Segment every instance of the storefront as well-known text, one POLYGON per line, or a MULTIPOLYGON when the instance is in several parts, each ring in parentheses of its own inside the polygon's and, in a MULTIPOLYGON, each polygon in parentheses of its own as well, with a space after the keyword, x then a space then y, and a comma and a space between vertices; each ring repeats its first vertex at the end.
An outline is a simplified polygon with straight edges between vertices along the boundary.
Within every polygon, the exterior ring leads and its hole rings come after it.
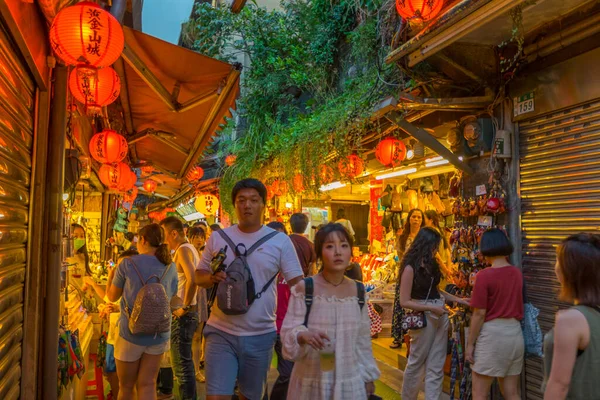
MULTIPOLYGON (((517 116, 520 142, 520 175, 523 270, 528 284, 528 295, 540 311, 539 321, 544 333, 552 328, 557 310, 566 306, 557 300, 558 284, 555 275, 555 251, 560 241, 569 235, 581 232, 597 232, 600 215, 597 198, 600 188, 597 171, 600 160, 599 142, 600 134, 600 88, 594 79, 587 78, 591 72, 586 66, 596 64, 600 59, 600 50, 595 49, 560 63, 543 69, 516 82, 510 93, 516 97, 531 96, 533 108, 530 112, 517 116), (549 76, 559 79, 546 80, 549 76)), ((534 358, 526 361, 525 377, 528 399, 541 398, 540 388, 543 377, 542 359, 534 358)))

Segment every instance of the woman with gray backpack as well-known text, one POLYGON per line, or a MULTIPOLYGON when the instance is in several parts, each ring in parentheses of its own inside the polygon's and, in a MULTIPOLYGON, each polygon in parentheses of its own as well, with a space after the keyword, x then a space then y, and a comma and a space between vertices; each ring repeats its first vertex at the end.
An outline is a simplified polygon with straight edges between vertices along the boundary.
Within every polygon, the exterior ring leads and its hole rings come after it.
POLYGON ((156 382, 163 353, 169 350, 169 342, 171 330, 171 317, 170 300, 176 295, 178 282, 177 271, 172 262, 170 253, 164 241, 163 231, 158 224, 150 224, 139 231, 138 249, 140 254, 135 256, 125 258, 116 268, 109 273, 107 298, 111 301, 121 300, 120 306, 119 335, 115 344, 115 356, 120 387, 119 399, 135 399, 134 394, 137 387, 137 399, 156 400, 156 382))

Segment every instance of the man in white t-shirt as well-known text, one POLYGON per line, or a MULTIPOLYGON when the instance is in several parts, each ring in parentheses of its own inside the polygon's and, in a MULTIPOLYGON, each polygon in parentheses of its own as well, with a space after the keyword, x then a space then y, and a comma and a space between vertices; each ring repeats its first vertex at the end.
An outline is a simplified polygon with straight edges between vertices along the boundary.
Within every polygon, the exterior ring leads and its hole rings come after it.
POLYGON ((197 394, 195 375, 195 368, 192 355, 192 348, 193 336, 198 326, 198 313, 196 293, 196 285, 194 281, 195 270, 200 260, 199 254, 193 245, 188 242, 184 232, 184 225, 177 217, 171 216, 162 220, 160 224, 164 231, 165 240, 170 250, 174 252, 173 260, 177 267, 178 281, 177 305, 172 302, 173 312, 171 335, 171 362, 179 387, 180 399, 185 400, 196 400, 197 394))
MULTIPOLYGON (((207 400, 229 400, 233 394, 237 382, 242 399, 258 400, 262 399, 266 389, 266 380, 273 353, 276 336, 276 285, 272 283, 261 296, 254 301, 247 313, 240 315, 225 315, 215 303, 211 310, 211 314, 204 331, 206 343, 205 358, 205 367, 207 390, 207 400)), ((262 224, 266 202, 266 187, 257 179, 245 179, 235 184, 232 193, 232 198, 239 223, 223 230, 235 244, 243 244, 247 249, 274 230, 262 224)), ((256 290, 260 290, 275 276, 280 272, 291 287, 304 277, 294 246, 288 236, 278 233, 246 258, 255 283, 256 290)), ((211 260, 216 253, 227 245, 219 233, 214 233, 207 242, 200 264, 196 272, 196 284, 208 288, 226 279, 226 274, 222 272, 213 275, 210 265, 211 260)), ((228 246, 225 264, 231 263, 235 259, 234 250, 228 246)))

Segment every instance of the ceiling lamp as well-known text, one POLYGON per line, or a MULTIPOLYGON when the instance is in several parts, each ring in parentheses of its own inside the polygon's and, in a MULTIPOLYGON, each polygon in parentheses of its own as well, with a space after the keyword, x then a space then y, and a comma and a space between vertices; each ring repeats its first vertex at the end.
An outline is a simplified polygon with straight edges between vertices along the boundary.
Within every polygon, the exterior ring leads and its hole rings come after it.
POLYGON ((449 163, 449 161, 440 156, 431 158, 425 160, 425 166, 428 167, 432 167, 436 166, 445 165, 449 163))
POLYGON ((69 88, 74 97, 86 107, 86 111, 90 114, 100 114, 102 108, 114 102, 118 97, 120 93, 121 85, 119 77, 113 68, 109 67, 98 69, 81 66, 76 68, 70 73, 69 84, 69 88))
POLYGON ((295 192, 297 193, 301 193, 305 190, 304 183, 304 179, 303 175, 298 173, 293 178, 292 184, 295 192))
POLYGON ((338 163, 338 169, 341 175, 345 176, 352 179, 360 175, 364 172, 364 162, 357 154, 353 154, 343 159, 338 163))
POLYGON ((149 180, 144 181, 143 186, 144 190, 149 193, 154 193, 157 187, 157 182, 149 179, 149 180))
POLYGON ((232 166, 236 162, 237 156, 233 154, 231 154, 225 157, 225 162, 228 166, 232 166))
POLYGON ((438 15, 442 9, 444 1, 442 0, 396 0, 396 7, 398 14, 407 20, 419 20, 426 21, 431 19, 438 15))
POLYGON ((125 137, 113 130, 108 129, 94 135, 90 141, 89 148, 91 156, 97 161, 104 164, 109 164, 121 162, 127 155, 128 151, 128 145, 125 137))
POLYGON ((190 182, 194 182, 200 180, 204 175, 204 170, 199 166, 195 166, 190 170, 186 176, 187 180, 190 182))
POLYGON ((346 184, 338 181, 325 185, 323 185, 318 189, 322 192, 329 191, 346 187, 346 184))
POLYGON ((417 168, 411 167, 413 168, 407 168, 392 172, 387 173, 382 175, 376 176, 376 180, 381 180, 395 177, 402 176, 417 172, 417 168))
POLYGON ((84 64, 94 67, 105 67, 114 63, 120 56, 124 47, 124 35, 123 30, 116 18, 93 2, 85 1, 63 9, 57 14, 52 23, 49 34, 51 46, 56 56, 67 65, 74 65, 84 64))
POLYGON ((119 187, 121 187, 127 182, 132 179, 131 174, 131 170, 127 164, 121 162, 113 164, 106 164, 102 165, 99 171, 99 176, 102 183, 109 188, 115 190, 119 190, 119 187))
POLYGON ((395 167, 400 165, 404 160, 406 156, 406 147, 404 143, 400 140, 393 138, 386 138, 380 142, 377 146, 375 154, 378 161, 385 166, 390 167, 395 167))

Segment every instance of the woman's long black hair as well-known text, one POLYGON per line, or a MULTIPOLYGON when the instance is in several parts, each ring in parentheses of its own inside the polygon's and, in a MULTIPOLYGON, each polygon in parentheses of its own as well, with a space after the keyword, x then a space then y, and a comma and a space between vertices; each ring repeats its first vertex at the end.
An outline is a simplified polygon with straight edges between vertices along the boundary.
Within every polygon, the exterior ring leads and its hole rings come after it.
POLYGON ((401 266, 399 276, 399 281, 406 266, 411 266, 416 273, 419 268, 426 268, 431 275, 434 276, 441 275, 440 267, 435 258, 435 253, 438 251, 440 243, 442 239, 441 234, 434 228, 425 227, 421 228, 415 239, 409 248, 405 253, 401 262, 401 266))

